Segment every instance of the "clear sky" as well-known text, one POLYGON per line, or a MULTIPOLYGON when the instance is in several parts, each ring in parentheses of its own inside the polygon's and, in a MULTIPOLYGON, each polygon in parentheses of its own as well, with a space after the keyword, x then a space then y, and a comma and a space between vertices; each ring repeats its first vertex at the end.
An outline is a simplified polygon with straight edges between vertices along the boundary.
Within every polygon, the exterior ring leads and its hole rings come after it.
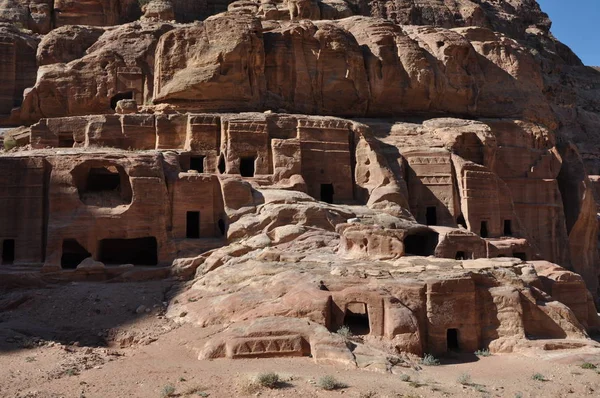
POLYGON ((551 31, 555 37, 568 46, 579 56, 586 65, 593 66, 600 66, 600 0, 537 0, 543 11, 547 13, 552 21, 552 26, 551 31))

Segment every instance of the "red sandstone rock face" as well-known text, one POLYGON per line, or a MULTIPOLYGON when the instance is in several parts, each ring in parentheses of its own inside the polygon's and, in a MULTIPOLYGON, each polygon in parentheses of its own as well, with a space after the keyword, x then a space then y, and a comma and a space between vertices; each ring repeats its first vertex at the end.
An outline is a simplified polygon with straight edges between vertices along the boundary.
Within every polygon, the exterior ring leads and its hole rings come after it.
POLYGON ((568 339, 589 345, 588 334, 600 328, 594 301, 599 294, 598 211, 600 200, 600 142, 588 133, 600 127, 600 72, 583 66, 573 53, 549 34, 550 21, 534 1, 403 0, 377 1, 152 1, 140 21, 109 27, 139 17, 140 9, 134 1, 0 1, 0 18, 14 23, 2 25, 0 113, 32 126, 8 134, 22 147, 0 157, 0 187, 10 187, 0 199, 0 257, 3 263, 26 264, 80 278, 93 275, 136 277, 138 265, 165 266, 156 273, 193 280, 168 310, 171 318, 203 326, 225 324, 231 326, 200 350, 200 358, 311 355, 317 360, 388 371, 394 366, 387 351, 443 354, 449 349, 448 332, 456 333, 459 348, 471 352, 483 346, 502 353, 534 345, 536 339, 568 339), (351 353, 336 331, 343 324, 366 338, 351 353), (42 38, 18 27, 47 34, 42 38))

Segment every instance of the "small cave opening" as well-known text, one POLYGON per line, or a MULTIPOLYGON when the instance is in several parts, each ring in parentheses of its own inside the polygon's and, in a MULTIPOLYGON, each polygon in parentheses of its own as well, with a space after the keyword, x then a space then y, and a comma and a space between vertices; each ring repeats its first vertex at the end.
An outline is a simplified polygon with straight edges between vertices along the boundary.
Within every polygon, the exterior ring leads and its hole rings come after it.
POLYGON ((200 211, 188 211, 186 215, 186 238, 191 239, 196 239, 200 238, 200 211))
POLYGON ((255 163, 256 157, 241 157, 240 160, 240 173, 242 177, 254 177, 255 171, 255 163))
POLYGON ((88 166, 84 164, 82 167, 76 167, 72 172, 73 178, 78 190, 79 196, 82 202, 87 205, 103 207, 114 207, 132 202, 132 190, 129 177, 123 168, 117 165, 112 165, 88 166))
POLYGON ((344 325, 347 326, 354 335, 368 335, 370 332, 370 325, 369 321, 368 308, 366 303, 356 302, 352 302, 347 304, 344 318, 344 325))
POLYGON ((225 161, 223 154, 220 154, 217 167, 220 174, 224 174, 226 170, 226 166, 225 161))
POLYGON ((426 208, 426 224, 429 225, 437 225, 437 210, 436 206, 430 206, 426 208))
POLYGON ((473 254, 471 252, 463 251, 457 251, 455 257, 456 260, 466 260, 471 259, 473 258, 473 254))
POLYGON ((480 230, 480 237, 483 238, 487 238, 488 236, 488 225, 487 221, 481 221, 480 230))
POLYGON ((204 173, 204 164, 205 156, 192 156, 191 155, 190 160, 189 170, 194 170, 200 173, 204 173))
POLYGON ((217 223, 218 228, 222 236, 225 236, 226 232, 226 225, 224 220, 223 219, 219 219, 217 223))
POLYGON ((73 148, 75 144, 75 140, 73 134, 74 133, 62 132, 58 134, 58 147, 63 148, 73 148))
POLYGON ((458 329, 447 329, 447 335, 446 333, 447 343, 447 350, 450 351, 458 351, 460 350, 459 341, 459 334, 458 329))
POLYGON ((404 250, 406 255, 427 256, 434 255, 436 247, 438 243, 438 233, 428 229, 411 233, 404 238, 404 250))
POLYGON ((117 104, 120 100, 124 100, 128 99, 129 100, 133 100, 134 98, 134 93, 131 91, 127 92, 119 93, 110 98, 110 105, 113 110, 116 110, 117 104))
POLYGON ((15 259, 15 240, 13 239, 5 239, 3 240, 2 249, 2 264, 4 264, 9 265, 14 263, 15 259))
POLYGON ((79 264, 84 260, 92 255, 75 239, 64 239, 62 246, 61 267, 64 269, 76 269, 79 264))
POLYGON ((512 236, 512 224, 511 220, 504 220, 504 227, 503 232, 504 236, 512 236))
POLYGON ((321 201, 332 204, 334 200, 334 188, 333 184, 321 184, 320 187, 320 197, 321 201))
POLYGON ((466 221, 463 215, 461 213, 457 219, 457 225, 461 226, 466 229, 467 229, 467 226, 466 221))
POLYGON ((523 261, 527 261, 527 256, 525 252, 515 252, 514 254, 513 252, 513 257, 518 258, 523 261))
POLYGON ((145 266, 152 266, 158 264, 158 254, 157 241, 155 237, 143 237, 145 238, 121 239, 103 239, 99 241, 98 248, 98 260, 108 265, 114 265, 129 264, 145 266))

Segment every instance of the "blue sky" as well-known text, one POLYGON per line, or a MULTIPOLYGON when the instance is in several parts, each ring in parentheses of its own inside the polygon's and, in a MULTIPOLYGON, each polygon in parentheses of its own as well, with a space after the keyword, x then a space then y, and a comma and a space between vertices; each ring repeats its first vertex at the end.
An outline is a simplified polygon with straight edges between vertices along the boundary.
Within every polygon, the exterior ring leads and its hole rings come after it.
POLYGON ((553 23, 551 30, 555 37, 568 46, 579 56, 586 65, 593 66, 600 66, 600 0, 538 0, 542 10, 548 14, 553 23))

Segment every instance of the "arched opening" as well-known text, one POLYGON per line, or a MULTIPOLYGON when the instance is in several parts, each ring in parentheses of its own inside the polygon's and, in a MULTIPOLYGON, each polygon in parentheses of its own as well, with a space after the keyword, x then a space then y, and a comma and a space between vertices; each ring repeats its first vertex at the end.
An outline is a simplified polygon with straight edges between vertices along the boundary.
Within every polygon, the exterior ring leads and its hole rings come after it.
POLYGON ((347 304, 344 319, 344 325, 347 326, 354 335, 366 335, 370 333, 370 327, 368 311, 367 304, 359 302, 352 302, 347 304))
POLYGON ((196 239, 200 238, 200 211, 188 211, 186 215, 186 238, 191 239, 196 239))
POLYGON ((146 238, 122 239, 106 239, 100 240, 98 247, 98 260, 106 264, 118 265, 122 264, 145 265, 157 265, 158 261, 157 250, 157 242, 155 237, 144 237, 146 238))
POLYGON ((217 224, 218 226, 218 228, 222 236, 225 236, 226 231, 226 227, 225 223, 223 219, 219 219, 217 224))
POLYGON ((424 256, 434 255, 436 247, 438 243, 438 233, 428 229, 408 234, 404 239, 404 246, 405 254, 409 255, 424 256))
POLYGON ((190 159, 190 163, 189 170, 194 170, 200 173, 204 173, 204 162, 205 156, 191 156, 190 159))
POLYGON ((511 220, 504 220, 504 236, 512 236, 512 229, 511 220))
POLYGON ((463 215, 461 213, 457 219, 457 225, 461 226, 466 229, 467 229, 467 226, 466 221, 463 215))
POLYGON ((119 93, 110 98, 110 105, 113 110, 116 110, 117 104, 120 100, 124 100, 126 99, 133 100, 134 96, 133 92, 130 91, 128 92, 119 93))
POLYGON ((431 206, 426 208, 426 224, 429 225, 437 225, 437 209, 435 206, 431 206))
POLYGON ((91 256, 91 254, 82 246, 79 243, 76 239, 63 239, 61 262, 61 267, 64 269, 75 269, 82 261, 91 256))
POLYGON ((463 251, 457 251, 455 257, 456 260, 465 260, 466 258, 466 253, 463 251))
POLYGON ((321 184, 320 189, 320 197, 321 201, 332 204, 334 200, 334 189, 333 184, 321 184))
POLYGON ((242 177, 254 177, 255 171, 255 163, 256 157, 244 157, 240 158, 240 173, 242 177))
POLYGON ((459 341, 459 334, 458 329, 447 329, 447 350, 450 351, 458 351, 460 350, 459 341))
POLYGON ((487 221, 481 221, 480 232, 480 237, 483 238, 487 238, 488 236, 488 228, 487 221))
POLYGON ((2 249, 2 264, 9 265, 14 263, 15 257, 15 240, 13 239, 5 239, 3 240, 2 249))

